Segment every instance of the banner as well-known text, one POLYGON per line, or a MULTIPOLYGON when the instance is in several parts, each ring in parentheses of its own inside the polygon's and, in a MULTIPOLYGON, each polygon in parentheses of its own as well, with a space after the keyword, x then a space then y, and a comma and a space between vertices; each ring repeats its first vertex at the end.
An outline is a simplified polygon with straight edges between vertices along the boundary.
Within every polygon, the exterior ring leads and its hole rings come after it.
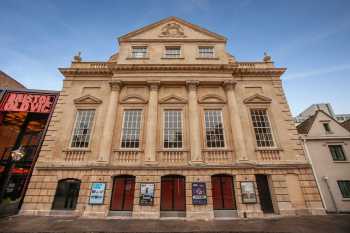
POLYGON ((195 205, 206 205, 207 203, 206 186, 207 185, 203 182, 194 182, 196 183, 192 183, 192 204, 195 205))
POLYGON ((95 182, 93 183, 92 183, 90 196, 89 203, 90 204, 103 204, 104 202, 104 197, 106 185, 105 183, 95 182))

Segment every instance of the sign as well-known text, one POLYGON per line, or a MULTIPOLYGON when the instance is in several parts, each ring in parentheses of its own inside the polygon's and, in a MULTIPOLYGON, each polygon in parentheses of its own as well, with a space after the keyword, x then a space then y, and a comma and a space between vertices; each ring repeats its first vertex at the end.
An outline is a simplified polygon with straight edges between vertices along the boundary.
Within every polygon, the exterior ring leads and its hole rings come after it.
POLYGON ((54 103, 55 97, 54 95, 47 95, 35 93, 25 93, 11 92, 6 94, 5 99, 4 97, 5 101, 1 106, 1 110, 6 111, 30 112, 37 113, 50 113, 51 110, 54 103))
POLYGON ((145 206, 152 206, 154 202, 154 196, 155 184, 153 183, 141 183, 140 186, 140 205, 145 206))
POLYGON ((95 182, 93 183, 92 183, 90 196, 89 203, 90 204, 103 204, 104 202, 104 197, 106 185, 106 183, 103 183, 95 182))
POLYGON ((194 182, 196 183, 192 183, 192 204, 195 205, 206 205, 207 203, 206 186, 207 185, 203 182, 194 182))
POLYGON ((240 183, 241 187, 242 198, 242 202, 247 204, 250 203, 255 203, 257 202, 256 195, 255 191, 254 182, 246 181, 247 182, 242 182, 240 183))

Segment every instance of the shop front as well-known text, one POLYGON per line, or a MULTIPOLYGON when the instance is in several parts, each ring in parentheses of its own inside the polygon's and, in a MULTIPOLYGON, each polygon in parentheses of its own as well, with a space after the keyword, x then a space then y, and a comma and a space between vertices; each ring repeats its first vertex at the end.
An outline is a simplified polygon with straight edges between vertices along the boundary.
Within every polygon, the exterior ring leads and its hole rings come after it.
POLYGON ((24 91, 2 90, 0 102, 0 202, 0 216, 5 215, 9 215, 17 213, 21 205, 31 174, 34 165, 47 127, 58 96, 58 92, 30 91, 24 91))

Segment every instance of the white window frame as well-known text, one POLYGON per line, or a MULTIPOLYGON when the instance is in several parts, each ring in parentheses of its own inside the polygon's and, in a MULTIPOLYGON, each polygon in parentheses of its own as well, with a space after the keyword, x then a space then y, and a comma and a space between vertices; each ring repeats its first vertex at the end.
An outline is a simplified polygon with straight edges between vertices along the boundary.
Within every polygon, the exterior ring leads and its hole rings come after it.
POLYGON ((70 136, 69 144, 68 148, 71 150, 90 150, 93 136, 94 130, 95 125, 97 116, 97 109, 95 108, 77 108, 75 112, 74 118, 75 118, 72 128, 70 136), (94 111, 94 115, 92 120, 91 122, 90 137, 89 135, 88 146, 86 147, 73 147, 72 145, 74 137, 74 134, 78 118, 78 115, 80 111, 94 111))
POLYGON ((129 56, 133 59, 141 59, 148 58, 149 50, 148 46, 146 45, 132 45, 131 48, 131 56, 129 56), (134 56, 134 49, 138 49, 136 48, 145 48, 146 52, 145 54, 144 52, 144 56, 140 57, 134 56))
POLYGON ((253 132, 255 144, 257 149, 277 149, 278 147, 278 143, 276 139, 274 129, 274 125, 272 124, 270 115, 269 108, 267 107, 257 107, 251 106, 253 107, 248 108, 250 121, 251 123, 251 128, 253 132), (256 138, 256 134, 253 121, 252 114, 252 110, 264 110, 266 113, 270 129, 271 136, 272 138, 273 146, 265 147, 263 147, 259 146, 256 138))
POLYGON ((183 150, 184 148, 185 139, 184 134, 184 120, 183 115, 184 117, 183 111, 182 109, 176 108, 165 108, 161 111, 163 111, 163 117, 162 134, 162 146, 163 150, 183 150), (165 140, 165 122, 166 118, 165 117, 165 113, 168 111, 175 111, 180 112, 181 122, 181 126, 182 142, 182 146, 180 147, 173 147, 175 148, 170 147, 166 147, 164 146, 165 140))
POLYGON ((120 129, 121 129, 119 144, 119 148, 122 150, 141 150, 142 146, 143 138, 142 139, 143 131, 143 109, 141 108, 125 108, 123 109, 122 110, 122 120, 120 129), (139 146, 137 147, 122 147, 122 143, 123 139, 124 130, 125 112, 128 111, 140 111, 140 121, 139 138, 139 146))
POLYGON ((215 46, 209 45, 199 45, 198 48, 198 58, 203 59, 210 59, 215 58, 215 46), (203 56, 201 55, 201 51, 199 51, 203 48, 211 48, 213 51, 212 56, 203 56))
POLYGON ((228 141, 226 137, 225 131, 224 114, 223 115, 224 109, 222 108, 204 108, 203 111, 203 120, 204 138, 204 144, 206 149, 211 150, 220 150, 227 149, 228 145, 228 141), (206 120, 205 115, 206 111, 216 111, 220 112, 220 114, 222 126, 223 133, 224 145, 223 147, 208 147, 207 142, 207 135, 206 120))
POLYGON ((164 49, 164 53, 163 58, 170 59, 177 59, 182 58, 182 46, 180 45, 165 45, 164 49), (173 57, 172 57, 168 55, 167 54, 167 48, 179 48, 179 56, 173 57))

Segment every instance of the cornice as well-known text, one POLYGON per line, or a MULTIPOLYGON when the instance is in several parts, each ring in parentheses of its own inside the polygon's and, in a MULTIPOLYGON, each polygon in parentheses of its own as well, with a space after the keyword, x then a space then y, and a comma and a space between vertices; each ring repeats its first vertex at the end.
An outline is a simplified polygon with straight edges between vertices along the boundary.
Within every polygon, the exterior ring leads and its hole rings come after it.
POLYGON ((228 72, 235 76, 281 76, 285 72, 286 68, 259 68, 251 67, 247 68, 239 67, 238 64, 119 64, 112 62, 106 62, 104 63, 100 63, 104 66, 94 66, 81 68, 77 67, 65 68, 59 68, 59 70, 63 75, 67 77, 72 76, 111 76, 115 73, 126 72, 151 72, 155 71, 160 72, 184 72, 188 71, 203 72, 228 72))

